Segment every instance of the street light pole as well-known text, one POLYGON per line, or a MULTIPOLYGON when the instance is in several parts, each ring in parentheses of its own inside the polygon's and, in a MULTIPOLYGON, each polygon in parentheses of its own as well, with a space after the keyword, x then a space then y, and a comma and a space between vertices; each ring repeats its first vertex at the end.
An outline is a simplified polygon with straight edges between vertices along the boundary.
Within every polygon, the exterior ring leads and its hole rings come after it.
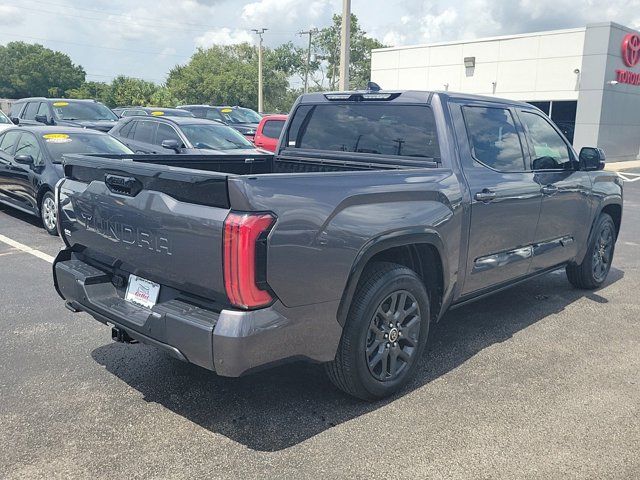
POLYGON ((318 28, 313 28, 307 31, 300 31, 299 34, 302 35, 309 35, 308 43, 307 56, 305 72, 304 87, 304 93, 308 93, 308 79, 310 67, 311 55, 312 38, 313 34, 318 32, 318 28))
POLYGON ((350 32, 351 0, 343 0, 342 22, 341 29, 340 67, 339 90, 344 91, 349 90, 349 74, 350 52, 350 32))
POLYGON ((263 98, 263 34, 269 29, 265 28, 251 30, 259 36, 258 57, 258 112, 261 113, 264 111, 263 98))

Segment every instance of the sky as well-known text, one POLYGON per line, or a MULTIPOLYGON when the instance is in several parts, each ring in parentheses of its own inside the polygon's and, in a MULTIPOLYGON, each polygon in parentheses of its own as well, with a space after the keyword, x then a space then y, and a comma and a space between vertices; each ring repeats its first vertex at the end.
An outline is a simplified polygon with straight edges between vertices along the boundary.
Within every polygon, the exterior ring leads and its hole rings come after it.
MULTIPOLYGON (((303 45, 306 40, 296 32, 314 27, 321 28, 330 24, 332 15, 341 11, 343 0, 18 0, 0 0, 0 45, 19 40, 40 44, 69 54, 73 62, 84 67, 89 81, 108 81, 117 75, 122 74, 162 83, 172 66, 186 63, 196 47, 257 41, 252 28, 269 28, 264 37, 265 45, 274 46, 290 41, 303 45)), ((352 10, 367 33, 390 46, 457 40, 554 29, 579 27, 593 22, 614 21, 630 27, 640 28, 640 0, 581 1, 575 0, 352 0, 352 10)))

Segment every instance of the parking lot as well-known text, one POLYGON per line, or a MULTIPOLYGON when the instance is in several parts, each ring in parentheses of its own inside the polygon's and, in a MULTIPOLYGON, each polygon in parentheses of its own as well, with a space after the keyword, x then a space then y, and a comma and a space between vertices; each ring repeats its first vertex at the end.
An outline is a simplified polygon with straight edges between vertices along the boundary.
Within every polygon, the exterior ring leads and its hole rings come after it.
POLYGON ((329 383, 319 365, 295 364, 237 379, 222 378, 201 368, 179 362, 146 345, 124 345, 111 342, 109 328, 82 314, 71 314, 52 288, 50 261, 60 246, 59 238, 51 237, 29 217, 0 206, 0 297, 3 303, 0 324, 0 445, 0 470, 2 478, 318 478, 577 478, 640 478, 640 297, 640 182, 626 183, 623 225, 612 270, 604 288, 589 293, 572 289, 562 270, 451 312, 433 331, 429 349, 410 388, 390 400, 366 405, 341 393, 329 383))

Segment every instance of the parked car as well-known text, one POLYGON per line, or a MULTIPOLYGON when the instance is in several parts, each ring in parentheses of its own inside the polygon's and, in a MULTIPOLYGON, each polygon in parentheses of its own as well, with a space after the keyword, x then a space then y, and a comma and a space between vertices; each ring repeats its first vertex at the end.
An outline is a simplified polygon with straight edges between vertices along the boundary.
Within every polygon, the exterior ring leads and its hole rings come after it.
POLYGON ((103 104, 94 100, 84 100, 57 98, 34 97, 20 99, 13 103, 11 109, 11 119, 17 119, 22 125, 50 125, 80 127, 90 128, 106 132, 113 127, 118 118, 110 109, 103 104))
POLYGON ((122 119, 109 133, 137 153, 157 154, 166 153, 192 154, 259 153, 252 144, 238 132, 229 126, 208 120, 192 117, 172 117, 168 116, 148 117, 135 116, 122 119))
POLYGON ((446 92, 374 92, 307 93, 296 101, 274 157, 262 163, 239 161, 223 163, 215 158, 198 170, 176 167, 175 156, 119 163, 117 171, 109 170, 113 160, 78 156, 69 160, 67 176, 58 186, 60 218, 65 246, 54 262, 54 285, 71 310, 84 311, 113 327, 112 336, 119 341, 140 340, 224 376, 238 376, 265 366, 302 358, 326 364, 329 377, 341 390, 367 401, 387 396, 408 384, 423 354, 430 328, 450 309, 545 273, 565 267, 569 282, 578 288, 593 289, 603 285, 610 270, 622 216, 622 182, 614 172, 604 171, 604 154, 600 149, 584 147, 579 156, 558 129, 541 111, 527 103, 446 92))
POLYGON ((104 133, 95 130, 71 127, 35 126, 15 126, 0 133, 0 202, 33 215, 39 216, 47 232, 53 235, 57 234, 56 221, 56 211, 53 194, 56 183, 63 177, 62 155, 75 153, 128 154, 134 153, 117 140, 104 133))
POLYGON ((197 117, 222 122, 236 129, 248 139, 253 142, 256 130, 262 117, 258 113, 251 109, 242 107, 198 105, 185 105, 177 107, 190 111, 197 117))
POLYGON ((193 117, 194 115, 189 111, 178 108, 150 107, 119 107, 112 110, 121 118, 131 116, 166 116, 193 117))
POLYGON ((275 152, 281 132, 288 117, 287 115, 272 114, 263 117, 256 130, 254 141, 255 146, 273 152, 275 152))

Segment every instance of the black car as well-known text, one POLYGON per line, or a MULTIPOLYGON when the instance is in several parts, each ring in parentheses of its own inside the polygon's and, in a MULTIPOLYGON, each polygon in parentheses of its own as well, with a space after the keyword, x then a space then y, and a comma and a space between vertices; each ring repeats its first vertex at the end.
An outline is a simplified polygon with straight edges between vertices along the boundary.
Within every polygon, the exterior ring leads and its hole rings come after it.
POLYGON ((178 108, 190 111, 197 117, 222 122, 236 129, 248 139, 253 142, 257 127, 262 118, 258 113, 251 109, 237 106, 220 106, 198 105, 185 105, 178 108))
POLYGON ((118 118, 110 109, 103 104, 94 100, 86 100, 55 98, 33 97, 18 100, 12 104, 11 115, 12 120, 23 125, 37 125, 41 124, 90 128, 106 132, 113 127, 118 118))
POLYGON ((45 228, 52 235, 57 234, 56 219, 56 211, 53 194, 56 183, 64 176, 61 161, 63 155, 75 153, 93 153, 112 154, 133 153, 127 147, 117 140, 106 134, 95 130, 71 127, 35 126, 18 126, 6 130, 0 133, 0 202, 26 212, 40 217, 45 228))
POLYGON ((112 110, 121 118, 132 116, 166 116, 189 117, 194 117, 193 113, 183 109, 177 108, 152 107, 131 106, 127 107, 117 107, 112 110))
POLYGON ((109 133, 137 153, 158 154, 166 153, 201 154, 240 154, 261 153, 248 140, 231 127, 214 121, 191 117, 145 117, 135 116, 121 119, 118 123, 109 133))

